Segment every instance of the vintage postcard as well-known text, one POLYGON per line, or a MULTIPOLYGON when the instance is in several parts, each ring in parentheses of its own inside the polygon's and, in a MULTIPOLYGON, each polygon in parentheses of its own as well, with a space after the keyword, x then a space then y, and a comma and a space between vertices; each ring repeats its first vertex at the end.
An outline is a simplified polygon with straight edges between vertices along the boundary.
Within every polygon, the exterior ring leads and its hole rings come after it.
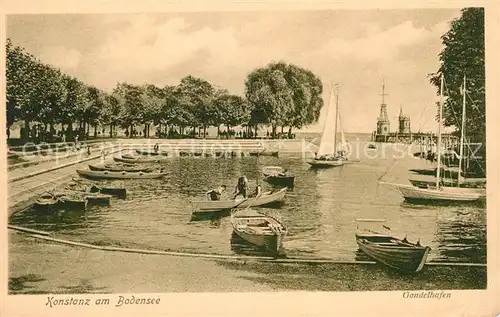
POLYGON ((3 253, 1 316, 105 315, 198 316, 493 316, 499 315, 498 270, 498 92, 498 2, 418 3, 385 2, 340 4, 322 2, 300 3, 200 2, 168 4, 157 1, 50 1, 30 4, 9 2, 2 12, 3 71, 2 162, 3 253))

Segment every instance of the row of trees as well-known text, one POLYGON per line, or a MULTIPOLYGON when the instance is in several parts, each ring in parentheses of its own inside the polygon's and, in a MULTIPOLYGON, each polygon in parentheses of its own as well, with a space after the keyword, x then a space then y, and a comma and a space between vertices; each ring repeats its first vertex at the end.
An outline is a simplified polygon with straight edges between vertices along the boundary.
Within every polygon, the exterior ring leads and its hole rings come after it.
POLYGON ((144 137, 149 137, 151 125, 155 125, 158 135, 166 135, 170 130, 183 135, 186 128, 198 129, 204 137, 209 126, 226 127, 228 132, 234 126, 246 126, 248 136, 261 125, 271 126, 274 137, 278 127, 288 127, 289 136, 293 129, 317 122, 323 104, 322 97, 322 82, 311 72, 299 67, 282 62, 270 64, 249 74, 245 82, 245 96, 238 96, 216 87, 206 80, 190 76, 184 77, 177 86, 134 85, 123 82, 117 84, 110 93, 93 86, 87 85, 51 66, 43 63, 20 47, 14 46, 8 38, 6 47, 7 51, 7 132, 9 137, 10 128, 15 122, 24 121, 24 139, 36 138, 38 133, 31 128, 35 125, 41 128, 38 134, 47 135, 54 135, 56 125, 61 125, 65 137, 72 138, 76 133, 80 136, 88 135, 93 128, 95 136, 98 126, 109 127, 109 133, 112 137, 118 128, 125 129, 127 135, 132 136, 138 129, 144 137))

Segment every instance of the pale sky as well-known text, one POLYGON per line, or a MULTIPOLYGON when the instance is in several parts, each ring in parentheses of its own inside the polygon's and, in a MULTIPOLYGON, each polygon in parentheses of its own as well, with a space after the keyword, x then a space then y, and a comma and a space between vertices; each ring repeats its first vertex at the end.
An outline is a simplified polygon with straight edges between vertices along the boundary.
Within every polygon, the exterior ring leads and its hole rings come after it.
MULTIPOLYGON (((340 108, 344 130, 348 132, 371 132, 375 129, 380 107, 382 78, 386 80, 386 99, 392 132, 397 128, 397 117, 401 104, 405 115, 412 117, 412 132, 436 130, 435 115, 436 90, 429 82, 427 74, 437 71, 439 66, 438 55, 442 48, 440 36, 449 29, 449 22, 460 15, 460 9, 408 10, 377 10, 355 11, 342 10, 289 12, 215 12, 115 15, 13 15, 7 17, 7 34, 16 45, 21 45, 44 62, 51 64, 87 83, 109 91, 120 81, 136 84, 151 83, 159 86, 177 84, 183 76, 191 75, 203 78, 236 94, 243 94, 245 78, 253 69, 264 66, 270 62, 282 60, 312 70, 323 81, 325 105, 328 100, 332 83, 340 83, 340 108)), ((323 114, 319 124, 306 128, 311 131, 321 131, 323 114)))

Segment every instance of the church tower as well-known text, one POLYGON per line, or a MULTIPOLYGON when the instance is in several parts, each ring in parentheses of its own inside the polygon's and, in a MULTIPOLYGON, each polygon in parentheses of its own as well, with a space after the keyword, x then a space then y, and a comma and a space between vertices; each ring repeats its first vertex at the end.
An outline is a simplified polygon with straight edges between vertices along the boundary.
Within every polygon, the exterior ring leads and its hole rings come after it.
POLYGON ((387 106, 385 103, 385 96, 388 94, 385 94, 385 80, 383 81, 382 90, 382 101, 380 110, 380 114, 377 123, 377 134, 380 135, 388 135, 390 131, 390 124, 387 113, 387 106))
POLYGON ((399 133, 402 134, 410 134, 411 132, 410 121, 410 117, 404 116, 402 108, 402 106, 400 107, 399 122, 399 133))

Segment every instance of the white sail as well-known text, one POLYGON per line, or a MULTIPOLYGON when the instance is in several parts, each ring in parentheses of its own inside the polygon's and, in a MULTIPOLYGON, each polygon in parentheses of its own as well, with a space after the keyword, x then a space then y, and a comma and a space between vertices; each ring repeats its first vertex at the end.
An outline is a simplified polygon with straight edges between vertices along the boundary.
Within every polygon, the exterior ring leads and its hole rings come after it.
POLYGON ((334 145, 336 141, 335 121, 336 119, 336 107, 333 101, 334 101, 335 95, 334 88, 332 88, 329 102, 327 106, 327 111, 320 143, 319 148, 317 152, 318 156, 325 155, 330 155, 334 153, 335 149, 334 145))
POLYGON ((343 128, 341 117, 339 112, 339 128, 341 137, 341 141, 339 149, 347 153, 348 153, 349 148, 347 142, 343 128))

